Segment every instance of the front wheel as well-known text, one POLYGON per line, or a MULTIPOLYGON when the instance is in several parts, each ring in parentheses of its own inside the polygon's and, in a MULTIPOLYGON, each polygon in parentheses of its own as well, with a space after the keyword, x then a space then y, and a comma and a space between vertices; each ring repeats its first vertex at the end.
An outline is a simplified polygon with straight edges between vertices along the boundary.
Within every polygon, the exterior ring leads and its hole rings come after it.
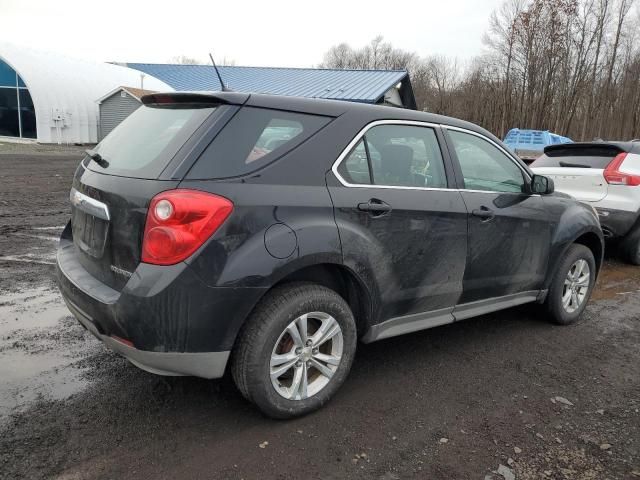
POLYGON ((583 312, 591 295, 596 277, 596 264, 593 254, 589 248, 580 244, 573 244, 569 248, 565 257, 555 273, 546 301, 546 305, 553 321, 562 325, 567 325, 575 322, 583 312))
POLYGON ((355 354, 357 339, 355 322, 349 306, 341 296, 326 287, 312 284, 296 283, 277 287, 261 301, 241 332, 232 359, 232 373, 235 383, 246 398, 254 403, 266 414, 274 418, 288 418, 306 414, 319 408, 328 401, 346 379, 355 354))

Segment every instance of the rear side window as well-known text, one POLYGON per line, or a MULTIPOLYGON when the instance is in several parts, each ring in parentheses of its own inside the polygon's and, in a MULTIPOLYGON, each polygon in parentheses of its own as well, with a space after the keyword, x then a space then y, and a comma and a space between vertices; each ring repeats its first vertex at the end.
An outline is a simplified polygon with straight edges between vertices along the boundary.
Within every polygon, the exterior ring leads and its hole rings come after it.
POLYGON ((188 175, 189 179, 213 179, 233 177, 248 174, 269 164, 313 135, 330 121, 329 117, 250 107, 243 107, 216 137, 203 153, 188 175))
POLYGON ((95 147, 94 151, 100 154, 104 161, 100 164, 93 162, 88 163, 90 169, 110 174, 138 178, 157 178, 162 171, 193 133, 216 108, 209 106, 200 108, 191 105, 187 108, 175 106, 169 107, 141 106, 121 123, 95 147))
POLYGON ((368 130, 364 137, 338 167, 338 173, 350 184, 371 184, 383 186, 392 186, 430 188, 447 188, 447 182, 443 160, 436 135, 433 129, 428 127, 389 124, 376 126, 368 130))

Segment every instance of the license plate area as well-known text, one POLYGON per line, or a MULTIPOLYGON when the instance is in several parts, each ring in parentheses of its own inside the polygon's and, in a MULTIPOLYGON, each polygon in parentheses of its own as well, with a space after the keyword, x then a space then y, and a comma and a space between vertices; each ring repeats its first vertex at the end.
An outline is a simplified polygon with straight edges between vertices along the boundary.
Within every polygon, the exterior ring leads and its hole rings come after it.
POLYGON ((73 240, 76 246, 82 251, 94 258, 100 258, 103 256, 107 238, 109 222, 74 208, 72 214, 72 224, 73 240))

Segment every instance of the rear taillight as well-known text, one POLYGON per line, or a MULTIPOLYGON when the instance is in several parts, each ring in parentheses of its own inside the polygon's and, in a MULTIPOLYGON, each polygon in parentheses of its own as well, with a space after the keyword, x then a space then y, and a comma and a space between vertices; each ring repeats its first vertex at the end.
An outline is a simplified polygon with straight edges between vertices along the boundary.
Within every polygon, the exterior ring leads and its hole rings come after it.
POLYGON ((234 208, 231 201, 223 197, 201 191, 182 189, 161 192, 152 199, 148 210, 144 233, 142 248, 142 262, 160 265, 172 265, 185 259, 195 252, 222 224, 228 217, 234 208))
POLYGON ((639 186, 640 184, 640 176, 624 172, 620 170, 623 163, 627 156, 627 153, 620 153, 611 161, 604 171, 604 177, 607 183, 614 185, 639 186))

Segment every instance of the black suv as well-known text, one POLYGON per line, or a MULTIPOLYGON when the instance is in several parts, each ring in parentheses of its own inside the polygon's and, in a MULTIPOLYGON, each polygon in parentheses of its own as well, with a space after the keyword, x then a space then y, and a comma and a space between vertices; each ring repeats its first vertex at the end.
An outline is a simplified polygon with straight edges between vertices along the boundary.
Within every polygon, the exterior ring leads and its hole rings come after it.
POLYGON ((345 380, 355 355, 357 341, 369 342, 453 322, 528 302, 543 303, 550 318, 563 325, 575 321, 585 308, 602 261, 603 237, 595 210, 553 190, 553 181, 533 174, 492 135, 471 123, 415 111, 343 102, 226 92, 153 94, 142 98, 144 104, 83 159, 74 176, 71 192, 72 218, 62 235, 57 257, 59 285, 70 310, 97 338, 141 368, 157 374, 220 378, 228 365, 241 393, 271 417, 283 418, 307 413, 326 403, 345 380))

